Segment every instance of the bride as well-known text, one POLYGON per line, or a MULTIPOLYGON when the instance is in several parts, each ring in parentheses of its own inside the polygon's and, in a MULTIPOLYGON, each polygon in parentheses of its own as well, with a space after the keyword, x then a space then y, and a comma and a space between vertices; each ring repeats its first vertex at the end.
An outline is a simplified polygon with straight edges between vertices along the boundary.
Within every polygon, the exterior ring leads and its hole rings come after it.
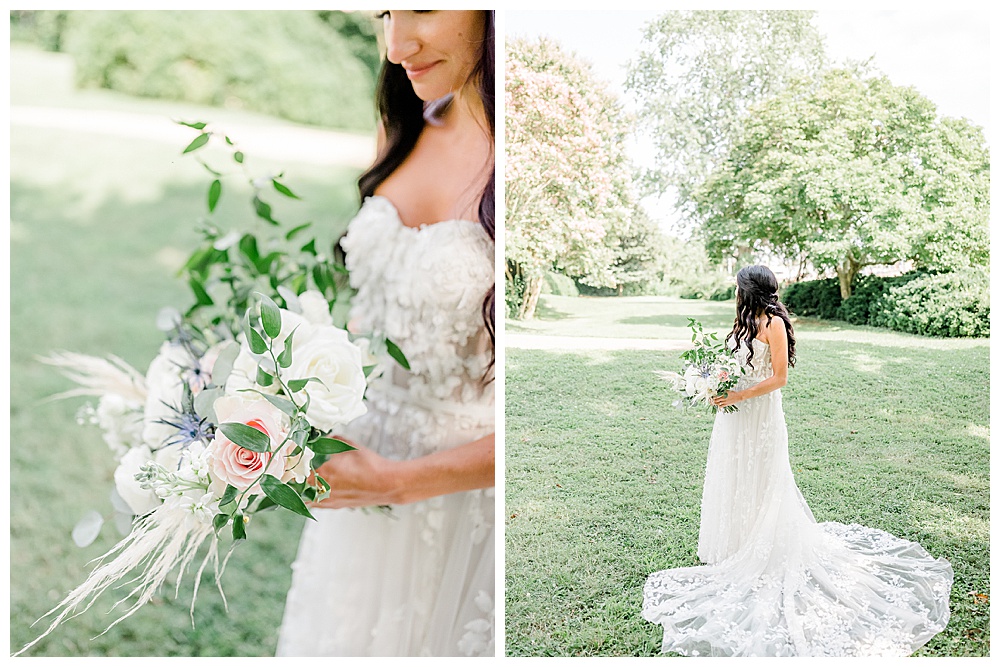
POLYGON ((795 338, 787 310, 777 297, 777 280, 767 267, 750 265, 737 273, 737 317, 727 341, 747 371, 733 392, 713 400, 716 406, 738 405, 738 412, 717 414, 710 442, 703 495, 698 556, 707 565, 660 571, 649 576, 644 589, 643 617, 664 627, 662 650, 689 655, 734 656, 844 656, 909 655, 944 629, 948 621, 953 570, 947 560, 932 558, 921 546, 873 528, 829 522, 817 523, 794 482, 788 458, 788 444, 780 391, 795 360, 795 338))
POLYGON ((384 334, 404 351, 410 369, 394 363, 368 388, 368 414, 349 425, 343 434, 358 450, 333 456, 318 472, 333 488, 303 532, 278 640, 277 655, 494 655, 494 387, 492 383, 494 338, 494 20, 492 11, 391 11, 381 12, 387 50, 377 94, 381 118, 378 159, 358 182, 364 202, 341 242, 355 293, 351 317, 357 329, 384 334), (391 504, 391 514, 348 509, 391 504))

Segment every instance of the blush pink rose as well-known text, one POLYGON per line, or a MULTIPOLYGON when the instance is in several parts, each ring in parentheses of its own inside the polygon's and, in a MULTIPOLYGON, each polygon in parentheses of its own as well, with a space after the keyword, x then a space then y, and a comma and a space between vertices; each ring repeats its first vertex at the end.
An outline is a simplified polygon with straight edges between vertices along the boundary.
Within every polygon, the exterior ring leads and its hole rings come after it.
POLYGON ((231 441, 218 429, 207 450, 213 481, 213 490, 221 494, 228 483, 241 491, 249 489, 251 494, 261 494, 258 478, 265 472, 284 481, 286 477, 291 477, 291 471, 286 470, 287 465, 295 466, 296 461, 289 461, 289 457, 296 444, 290 440, 279 448, 289 431, 288 417, 264 399, 248 399, 238 396, 223 396, 215 401, 214 407, 219 423, 233 422, 245 424, 267 435, 270 439, 272 452, 255 452, 244 448, 231 441))

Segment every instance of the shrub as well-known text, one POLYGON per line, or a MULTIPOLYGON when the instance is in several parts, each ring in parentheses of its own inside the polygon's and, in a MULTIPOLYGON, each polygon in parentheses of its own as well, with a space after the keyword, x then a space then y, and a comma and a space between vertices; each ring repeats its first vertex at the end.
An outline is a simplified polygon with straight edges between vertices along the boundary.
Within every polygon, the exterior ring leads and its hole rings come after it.
POLYGON ((912 272, 896 277, 880 277, 872 275, 858 276, 853 283, 851 296, 842 302, 837 313, 837 319, 841 319, 856 325, 867 325, 872 324, 873 317, 879 308, 879 300, 892 287, 904 284, 923 274, 919 272, 912 272))
POLYGON ((550 271, 545 276, 542 288, 542 292, 559 296, 579 296, 580 292, 576 283, 573 279, 562 274, 550 271))
MULTIPOLYGON (((313 11, 87 11, 69 13, 62 48, 75 57, 78 85, 104 87, 137 96, 170 99, 217 106, 234 105, 304 123, 357 130, 371 130, 374 126, 374 81, 370 66, 354 55, 359 37, 343 38, 330 23, 313 11)), ((369 47, 376 52, 374 36, 369 47)))
POLYGON ((937 274, 921 274, 911 280, 890 287, 872 306, 870 324, 921 335, 948 337, 988 337, 990 328, 989 281, 985 268, 973 268, 951 273, 937 274))
POLYGON ((989 337, 989 279, 985 268, 971 268, 960 271, 938 274, 916 271, 896 277, 859 276, 853 283, 851 297, 841 301, 837 279, 807 281, 789 285, 782 291, 782 300, 794 315, 844 320, 852 324, 884 327, 907 333, 944 337, 989 337))
POLYGON ((736 288, 736 284, 729 284, 731 285, 722 286, 715 289, 708 298, 713 301, 727 301, 735 298, 736 288))
POLYGON ((840 294, 839 283, 836 278, 810 281, 789 284, 781 293, 781 299, 791 313, 797 316, 822 318, 827 319, 837 319, 842 300, 840 294))
POLYGON ((40 10, 10 10, 10 38, 12 42, 16 41, 32 43, 48 51, 60 51, 68 14, 68 11, 40 10))

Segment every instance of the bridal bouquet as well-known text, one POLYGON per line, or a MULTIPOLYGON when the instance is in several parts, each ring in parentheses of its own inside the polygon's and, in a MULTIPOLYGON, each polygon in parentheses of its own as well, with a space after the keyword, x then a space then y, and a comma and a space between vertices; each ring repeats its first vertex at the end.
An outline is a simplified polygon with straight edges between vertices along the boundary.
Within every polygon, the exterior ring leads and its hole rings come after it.
MULTIPOLYGON (((247 540, 252 518, 259 512, 276 508, 313 519, 306 503, 327 498, 331 486, 315 471, 331 456, 354 448, 327 434, 365 413, 364 397, 368 379, 381 372, 384 354, 409 367, 400 350, 387 339, 356 337, 334 324, 332 311, 345 270, 334 254, 321 254, 315 239, 291 249, 252 233, 223 233, 211 227, 204 229, 205 242, 183 267, 196 302, 185 314, 169 308, 160 311, 157 324, 168 336, 144 375, 117 357, 102 358, 70 353, 56 353, 45 359, 80 386, 60 396, 90 395, 98 397, 97 406, 83 409, 80 420, 99 426, 117 462, 111 498, 116 523, 126 536, 101 558, 85 582, 46 615, 58 613, 44 634, 20 650, 25 651, 54 629, 70 614, 86 611, 103 591, 131 576, 131 605, 108 629, 133 614, 155 594, 171 571, 178 568, 177 585, 206 542, 194 580, 192 617, 200 576, 211 563, 219 590, 228 555, 220 560, 220 544, 247 540), (258 241, 271 252, 260 252, 258 241)), ((286 196, 297 198, 277 177, 251 178, 254 211, 267 225, 278 226, 262 196, 266 186, 286 196)), ((97 537, 105 520, 95 511, 87 513, 72 533, 77 544, 84 547, 97 537)), ((182 123, 202 132, 184 152, 198 150, 215 133, 230 147, 235 164, 242 165, 245 159, 233 141, 199 123, 182 123)), ((207 201, 211 213, 221 193, 221 173, 202 163, 214 176, 207 201)), ((298 226, 278 240, 288 242, 306 226, 298 226)))
MULTIPOLYGON (((680 373, 668 371, 654 371, 658 376, 672 383, 674 390, 681 395, 673 404, 678 407, 695 406, 701 404, 709 405, 715 413, 720 409, 710 403, 711 398, 725 394, 736 386, 744 371, 732 352, 723 346, 714 333, 705 334, 701 323, 693 318, 688 318, 688 325, 692 330, 692 340, 694 348, 686 351, 680 355, 684 361, 684 365, 680 373)), ((739 409, 735 406, 727 406, 722 409, 726 412, 734 412, 739 409)))

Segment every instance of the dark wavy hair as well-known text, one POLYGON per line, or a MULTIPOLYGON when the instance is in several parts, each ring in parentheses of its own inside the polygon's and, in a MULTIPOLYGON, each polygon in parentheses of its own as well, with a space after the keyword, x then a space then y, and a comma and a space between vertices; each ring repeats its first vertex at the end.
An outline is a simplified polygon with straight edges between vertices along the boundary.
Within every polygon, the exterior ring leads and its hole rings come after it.
MULTIPOLYGON (((399 167, 414 148, 426 122, 433 122, 433 115, 445 106, 435 102, 425 104, 416 94, 402 66, 389 62, 387 58, 383 63, 376 94, 378 112, 385 132, 385 147, 372 167, 359 177, 358 185, 362 200, 373 195, 377 187, 399 167)), ((495 12, 487 9, 484 13, 484 37, 477 62, 470 76, 481 99, 487 119, 491 139, 495 139, 495 39, 495 12)), ((480 196, 478 211, 479 223, 495 243, 495 167, 480 196)), ((483 378, 489 375, 495 363, 495 284, 484 297, 481 308, 484 324, 491 341, 491 359, 483 378)))
POLYGON ((726 344, 733 338, 736 348, 744 341, 749 349, 747 363, 753 368, 752 360, 754 353, 752 339, 757 337, 759 331, 758 320, 762 314, 766 316, 769 326, 773 317, 777 317, 784 321, 788 339, 788 365, 793 368, 795 361, 795 338, 788 310, 780 301, 778 295, 778 282, 772 271, 764 265, 755 265, 742 268, 736 275, 737 291, 737 312, 733 328, 726 338, 726 344))

